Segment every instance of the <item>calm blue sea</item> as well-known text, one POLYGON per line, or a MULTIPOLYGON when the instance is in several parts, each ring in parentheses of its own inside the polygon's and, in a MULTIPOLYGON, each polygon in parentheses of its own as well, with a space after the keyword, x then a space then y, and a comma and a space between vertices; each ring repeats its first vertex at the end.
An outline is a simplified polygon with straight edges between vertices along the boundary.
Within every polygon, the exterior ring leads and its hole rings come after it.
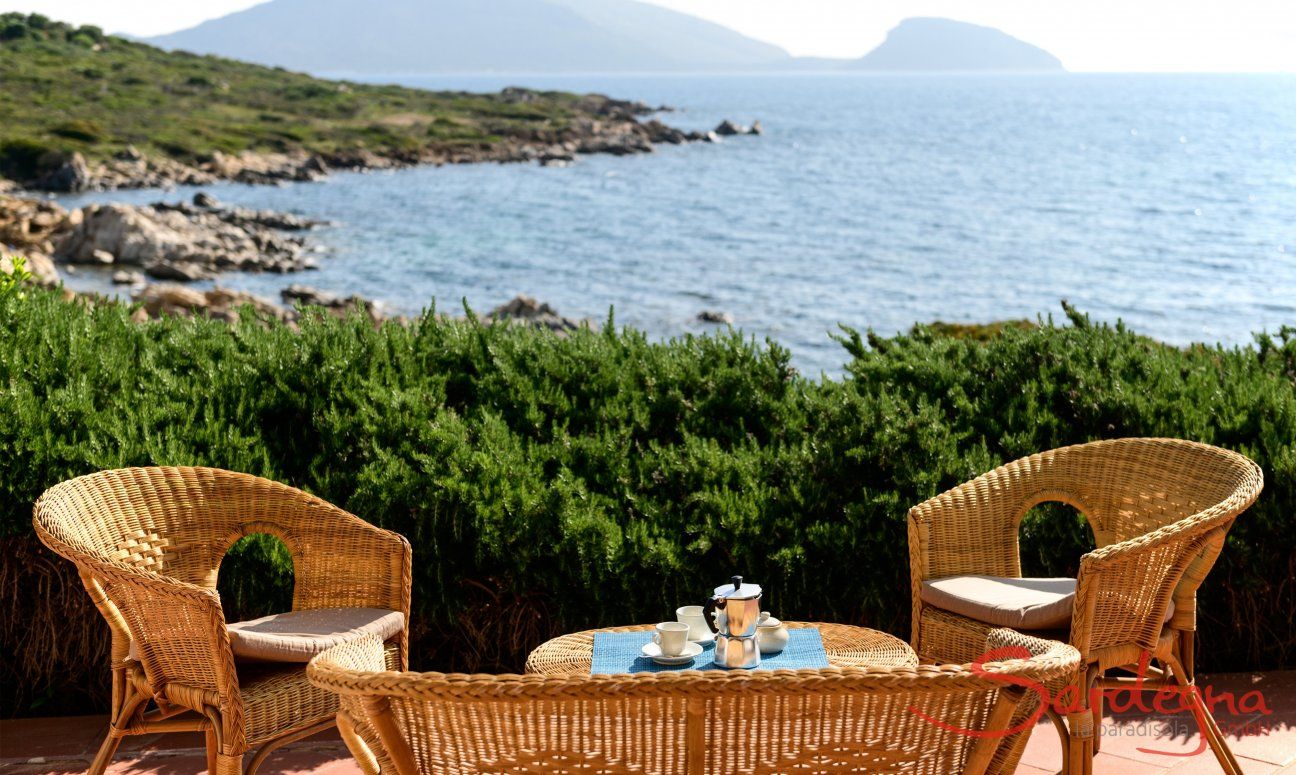
MULTIPOLYGON (((617 320, 665 338, 714 328, 694 320, 703 308, 730 312, 743 332, 790 347, 797 365, 811 374, 840 371, 845 353, 829 337, 839 323, 891 334, 920 320, 977 321, 1059 314, 1061 298, 1103 320, 1123 319, 1137 331, 1171 342, 1248 343, 1255 331, 1296 323, 1296 76, 1196 75, 905 76, 805 74, 745 76, 462 76, 404 78, 409 85, 484 90, 514 85, 602 92, 679 107, 666 121, 687 128, 711 128, 722 118, 763 121, 766 136, 679 147, 633 158, 584 158, 571 168, 481 165, 333 176, 325 182, 280 188, 221 185, 207 188, 224 201, 333 219, 337 225, 314 234, 329 249, 320 271, 297 277, 227 275, 221 282, 273 297, 291 281, 373 297, 395 312, 415 313, 435 300, 439 309, 458 309, 461 298, 483 311, 521 292, 547 300, 568 316, 603 318, 614 305, 617 320)), ((68 204, 93 200, 154 201, 164 196, 148 190, 64 198, 68 204)), ((104 288, 104 277, 82 270, 71 285, 104 288)))

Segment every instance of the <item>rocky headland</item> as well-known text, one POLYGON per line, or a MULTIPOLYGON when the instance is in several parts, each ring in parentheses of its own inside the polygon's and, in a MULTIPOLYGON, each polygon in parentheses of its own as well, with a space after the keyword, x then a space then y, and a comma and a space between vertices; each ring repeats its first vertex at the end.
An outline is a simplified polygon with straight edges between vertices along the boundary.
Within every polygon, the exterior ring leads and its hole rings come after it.
MULTIPOLYGON (((372 150, 362 147, 337 151, 245 152, 234 155, 217 151, 189 164, 166 156, 146 155, 132 145, 105 159, 90 161, 78 151, 47 161, 47 171, 23 183, 28 189, 61 193, 199 185, 228 181, 254 185, 317 181, 336 170, 355 171, 387 170, 422 165, 537 162, 546 165, 574 162, 579 155, 607 154, 621 156, 654 152, 654 145, 717 142, 724 137, 762 134, 759 121, 748 127, 725 119, 713 131, 684 131, 647 116, 670 109, 590 93, 577 101, 578 115, 562 128, 541 127, 508 129, 492 141, 448 144, 431 143, 417 150, 372 150)), ((523 105, 539 97, 531 89, 509 88, 500 93, 507 101, 523 105)), ((7 182, 12 190, 18 184, 7 182)))

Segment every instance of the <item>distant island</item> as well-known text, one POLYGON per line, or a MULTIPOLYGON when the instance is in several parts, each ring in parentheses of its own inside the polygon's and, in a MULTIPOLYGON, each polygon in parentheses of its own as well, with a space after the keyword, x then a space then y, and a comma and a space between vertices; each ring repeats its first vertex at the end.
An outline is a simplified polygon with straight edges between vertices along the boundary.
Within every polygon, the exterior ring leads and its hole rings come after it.
POLYGON ((440 73, 683 72, 751 72, 827 70, 920 71, 1061 71, 1061 62, 1046 51, 991 28, 946 19, 918 18, 903 20, 874 51, 859 59, 797 58, 778 47, 693 16, 635 0, 369 0, 360 14, 351 0, 273 0, 147 41, 160 47, 228 57, 319 74, 390 75, 440 73))
POLYGON ((972 71, 1023 72, 1036 71, 1060 71, 1064 69, 1060 60, 1048 52, 993 28, 940 18, 911 18, 903 21, 889 32, 884 42, 865 56, 850 64, 851 69, 895 72, 972 71))
POLYGON ((156 46, 225 56, 316 73, 397 74, 436 72, 592 72, 742 69, 771 66, 792 59, 783 49, 744 36, 725 27, 692 16, 634 0, 369 0, 360 7, 351 0, 273 0, 181 31, 147 39, 156 46))
MULTIPOLYGON (((249 183, 314 180, 332 169, 376 169, 422 164, 524 161, 565 164, 579 154, 603 153, 621 155, 653 151, 653 145, 716 140, 716 132, 684 132, 649 117, 658 107, 602 96, 512 88, 491 94, 439 91, 335 81, 220 57, 173 52, 103 33, 98 27, 68 25, 37 14, 0 13, 0 174, 0 192, 15 185, 58 192, 205 183, 223 179, 249 183)), ((726 123, 717 128, 719 134, 756 134, 760 130, 726 123)))

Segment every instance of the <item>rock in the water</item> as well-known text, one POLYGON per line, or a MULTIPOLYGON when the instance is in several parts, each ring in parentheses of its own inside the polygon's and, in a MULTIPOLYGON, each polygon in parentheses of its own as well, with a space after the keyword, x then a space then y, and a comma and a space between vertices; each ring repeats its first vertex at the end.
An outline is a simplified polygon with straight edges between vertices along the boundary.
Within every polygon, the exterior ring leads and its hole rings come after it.
POLYGON ((59 283, 59 274, 51 257, 55 250, 54 242, 70 228, 68 213, 55 202, 20 198, 0 195, 0 254, 11 253, 26 257, 26 268, 41 285, 52 287, 59 283))
POLYGON ((711 323, 732 325, 734 318, 730 313, 722 311, 705 310, 698 313, 697 320, 701 322, 711 323))
POLYGON ((720 138, 714 131, 700 132, 695 131, 687 133, 688 141, 693 142, 712 143, 719 142, 720 138))
POLYGON ((483 317, 483 322, 497 320, 522 322, 562 334, 592 325, 590 320, 579 321, 564 317, 548 304, 540 302, 534 298, 520 294, 508 302, 497 307, 483 317))
POLYGON ((192 202, 195 207, 207 209, 217 209, 221 207, 220 202, 213 196, 205 192, 200 191, 194 195, 192 202))
MULTIPOLYGON (((59 275, 54 263, 50 257, 41 253, 28 251, 20 254, 25 260, 25 268, 35 282, 44 287, 56 287, 60 281, 59 275)), ((10 256, 0 249, 0 273, 7 274, 12 274, 14 267, 10 256)))
POLYGON ((144 270, 149 276, 157 279, 172 280, 187 282, 215 278, 215 272, 205 268, 198 263, 186 262, 157 261, 146 265, 144 270))
POLYGON ((145 283, 145 277, 141 272, 128 270, 117 270, 111 277, 112 283, 120 285, 139 285, 145 283))
POLYGON ((284 304, 323 307, 336 317, 344 317, 352 310, 358 308, 377 324, 384 319, 374 302, 357 295, 342 296, 301 284, 293 284, 279 292, 284 304))
POLYGON ((90 188, 91 182, 90 172, 85 159, 79 152, 74 152, 35 181, 34 186, 40 189, 56 192, 71 193, 84 191, 90 188))
POLYGON ((305 268, 307 247, 303 239, 281 235, 280 230, 305 228, 316 223, 285 214, 161 204, 140 207, 122 204, 91 205, 76 212, 80 220, 58 243, 56 256, 70 262, 95 263, 108 256, 115 265, 142 266, 150 276, 166 279, 187 280, 208 278, 223 270, 291 272, 305 268))
POLYGON ((201 314, 217 319, 231 321, 237 318, 239 309, 248 305, 259 315, 278 320, 291 320, 289 314, 273 303, 247 293, 218 288, 203 292, 166 282, 146 286, 132 298, 142 304, 142 309, 149 318, 157 318, 166 315, 186 317, 201 314))
POLYGON ((689 140, 689 135, 682 131, 654 119, 645 123, 644 127, 648 131, 650 141, 654 143, 681 144, 689 140))
POLYGON ((750 135, 759 135, 764 133, 759 121, 754 123, 751 127, 741 125, 729 120, 724 120, 713 130, 716 135, 723 136, 750 135))

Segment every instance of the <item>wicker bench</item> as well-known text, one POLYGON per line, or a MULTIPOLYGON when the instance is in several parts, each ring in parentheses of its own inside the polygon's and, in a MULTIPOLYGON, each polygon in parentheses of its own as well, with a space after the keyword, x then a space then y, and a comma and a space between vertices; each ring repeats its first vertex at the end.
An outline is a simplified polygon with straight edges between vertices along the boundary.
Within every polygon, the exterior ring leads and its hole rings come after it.
POLYGON ((462 675, 384 671, 380 644, 375 639, 331 648, 310 662, 308 677, 315 685, 341 695, 338 726, 364 772, 427 775, 434 773, 732 773, 746 775, 859 771, 940 775, 1013 771, 1039 700, 1024 684, 1058 686, 1072 680, 1080 658, 1072 647, 996 629, 986 641, 989 648, 1016 646, 1015 655, 1028 658, 986 664, 981 671, 963 665, 780 671, 693 671, 572 677, 529 675, 462 675))

